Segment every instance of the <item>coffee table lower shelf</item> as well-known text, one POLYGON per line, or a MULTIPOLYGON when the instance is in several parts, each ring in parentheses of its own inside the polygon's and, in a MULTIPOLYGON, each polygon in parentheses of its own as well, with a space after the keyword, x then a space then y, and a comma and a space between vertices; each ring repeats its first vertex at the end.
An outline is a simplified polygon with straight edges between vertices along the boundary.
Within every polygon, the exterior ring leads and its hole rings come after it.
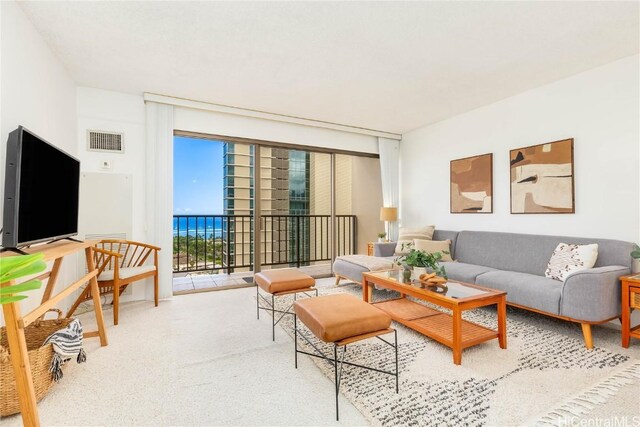
POLYGON ((456 346, 456 337, 454 333, 454 320, 452 315, 430 308, 406 298, 399 298, 375 303, 374 305, 389 314, 392 319, 454 350, 454 362, 456 362, 456 351, 460 352, 464 349, 499 337, 499 332, 468 321, 462 320, 460 329, 461 335, 458 346, 456 346))

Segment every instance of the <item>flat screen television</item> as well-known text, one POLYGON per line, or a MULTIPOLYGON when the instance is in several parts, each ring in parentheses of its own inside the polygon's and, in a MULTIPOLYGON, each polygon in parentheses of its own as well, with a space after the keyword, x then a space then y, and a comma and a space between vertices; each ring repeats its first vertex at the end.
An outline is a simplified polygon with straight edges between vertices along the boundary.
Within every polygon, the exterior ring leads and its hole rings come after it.
POLYGON ((77 234, 78 226, 79 192, 80 162, 76 159, 28 130, 21 126, 8 135, 5 177, 5 188, 3 218, 2 245, 6 248, 16 248, 39 242, 65 238, 77 234))

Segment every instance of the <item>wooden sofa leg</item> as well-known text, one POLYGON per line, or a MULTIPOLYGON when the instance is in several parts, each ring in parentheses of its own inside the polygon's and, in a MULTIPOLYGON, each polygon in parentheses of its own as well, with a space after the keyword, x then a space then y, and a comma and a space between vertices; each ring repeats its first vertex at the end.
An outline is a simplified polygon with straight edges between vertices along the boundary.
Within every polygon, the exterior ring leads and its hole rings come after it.
POLYGON ((591 328, 591 324, 586 323, 582 323, 581 325, 585 343, 586 348, 590 350, 593 349, 593 342, 591 328))
POLYGON ((336 274, 336 278, 335 287, 338 287, 341 279, 341 276, 337 275, 336 274))

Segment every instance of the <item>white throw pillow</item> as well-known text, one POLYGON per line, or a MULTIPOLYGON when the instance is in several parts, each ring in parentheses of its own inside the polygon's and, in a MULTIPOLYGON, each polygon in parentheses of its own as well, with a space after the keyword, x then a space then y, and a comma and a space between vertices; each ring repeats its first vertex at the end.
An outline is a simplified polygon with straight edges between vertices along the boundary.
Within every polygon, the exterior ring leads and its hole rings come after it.
POLYGON ((546 277, 564 282, 568 277, 575 272, 592 268, 595 264, 598 254, 598 244, 579 245, 563 243, 559 243, 554 251, 549 261, 548 266, 545 272, 546 277))
POLYGON ((427 240, 432 240, 435 228, 435 226, 431 225, 420 228, 408 228, 404 227, 399 229, 399 234, 395 252, 395 256, 408 254, 414 239, 427 240))

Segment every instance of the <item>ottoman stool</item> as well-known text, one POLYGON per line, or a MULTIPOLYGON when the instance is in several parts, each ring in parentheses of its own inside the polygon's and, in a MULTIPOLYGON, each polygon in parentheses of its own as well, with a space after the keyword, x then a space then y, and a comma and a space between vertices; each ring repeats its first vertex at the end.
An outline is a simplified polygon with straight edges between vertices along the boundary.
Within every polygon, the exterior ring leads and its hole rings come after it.
POLYGON ((272 315, 272 340, 275 341, 275 327, 286 314, 295 314, 290 311, 291 305, 284 311, 275 309, 275 297, 289 294, 293 294, 296 301, 298 293, 303 293, 308 296, 310 291, 315 291, 315 295, 318 296, 318 291, 314 288, 315 282, 314 278, 295 269, 277 269, 256 273, 253 278, 257 284, 256 291, 257 319, 261 310, 270 311, 272 315), (271 302, 259 293, 260 289, 271 295, 271 302), (260 298, 266 302, 267 306, 260 306, 260 298), (280 317, 276 321, 276 313, 281 313, 280 317))
POLYGON ((346 294, 337 294, 301 300, 294 302, 294 321, 295 365, 297 369, 297 355, 300 353, 326 360, 332 363, 334 368, 335 388, 336 420, 339 420, 339 413, 338 400, 343 364, 357 367, 395 376, 395 386, 397 394, 399 381, 398 366, 398 354, 397 331, 390 327, 391 319, 386 313, 372 305, 361 300, 354 296, 346 294), (356 364, 344 360, 348 345, 374 336, 393 348, 395 352, 395 372, 390 372, 380 369, 356 364), (333 344, 333 358, 325 355, 297 326, 297 318, 322 342, 333 344), (311 353, 298 349, 297 339, 299 331, 304 340, 318 353, 311 353), (379 336, 390 333, 394 333, 394 344, 379 336), (342 353, 338 367, 338 347, 342 347, 342 353))

